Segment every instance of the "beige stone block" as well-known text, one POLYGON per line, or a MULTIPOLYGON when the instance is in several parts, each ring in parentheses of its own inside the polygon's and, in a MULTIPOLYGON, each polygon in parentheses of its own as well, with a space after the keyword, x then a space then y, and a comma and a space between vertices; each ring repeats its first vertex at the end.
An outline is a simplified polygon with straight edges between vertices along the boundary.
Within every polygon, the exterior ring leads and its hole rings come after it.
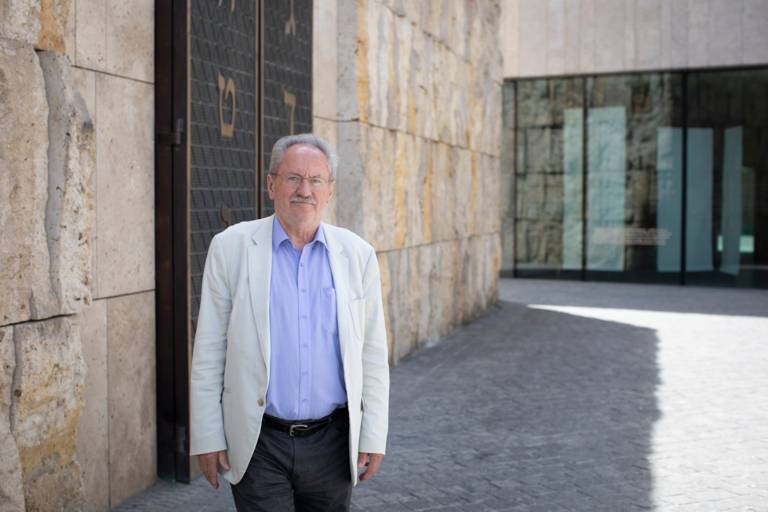
POLYGON ((76 0, 75 5, 76 14, 75 41, 75 62, 77 66, 102 71, 107 70, 107 14, 109 7, 107 0, 76 0))
POLYGON ((624 70, 631 70, 635 68, 636 62, 638 38, 636 22, 636 0, 624 0, 624 11, 625 15, 624 26, 624 70))
POLYGON ((337 14, 337 78, 336 107, 339 119, 349 121, 354 120, 367 121, 369 96, 370 69, 369 52, 369 36, 367 26, 370 20, 366 16, 366 10, 367 0, 336 0, 337 14))
POLYGON ((392 72, 394 75, 391 80, 392 84, 390 101, 388 103, 388 126, 403 131, 408 130, 408 114, 409 84, 412 75, 411 58, 413 47, 413 25, 404 17, 394 17, 393 23, 394 33, 394 40, 392 72))
POLYGON ((36 48, 66 55, 70 63, 74 62, 75 52, 75 0, 40 0, 40 28, 36 48))
POLYGON ((683 68, 687 66, 688 60, 688 5, 687 1, 681 1, 666 2, 661 2, 661 24, 662 46, 662 68, 683 68))
POLYGON ((80 332, 83 354, 87 369, 85 377, 83 397, 84 403, 77 430, 77 458, 80 464, 85 506, 86 510, 109 510, 109 487, 107 480, 109 473, 108 377, 107 372, 107 300, 96 300, 79 315, 80 332))
POLYGON ((68 317, 59 317, 45 321, 17 324, 14 328, 14 339, 17 365, 13 383, 12 431, 16 439, 22 471, 26 508, 30 510, 79 510, 82 506, 82 484, 79 465, 75 455, 76 429, 83 403, 82 394, 85 368, 77 325, 68 317))
POLYGON ((94 128, 85 103, 75 86, 68 59, 62 54, 50 52, 40 52, 39 57, 46 84, 46 95, 49 108, 48 141, 48 193, 45 217, 46 231, 50 261, 50 280, 59 303, 58 313, 75 314, 90 303, 92 284, 92 242, 95 230, 95 188, 93 182, 95 163, 94 128))
POLYGON ((337 88, 336 78, 337 74, 337 28, 337 0, 327 0, 313 3, 313 22, 314 26, 313 33, 312 57, 313 93, 313 115, 327 119, 337 119, 337 114, 336 100, 337 88))
POLYGON ((111 506, 116 506, 132 495, 151 485, 156 479, 155 314, 155 300, 154 291, 106 299, 109 391, 109 479, 111 506))
POLYGON ((12 401, 12 394, 13 378, 15 367, 15 349, 13 337, 13 326, 0 327, 0 496, 4 497, 0 504, 0 508, 5 511, 12 512, 21 512, 25 510, 21 465, 15 439, 11 432, 11 424, 10 409, 12 401))
POLYGON ((98 74, 96 82, 97 110, 100 114, 97 135, 97 193, 96 197, 97 225, 97 255, 95 265, 97 298, 152 289, 154 285, 154 194, 153 89, 151 85, 107 75, 98 74))
POLYGON ((595 19, 596 15, 595 8, 595 0, 581 0, 580 5, 580 17, 581 21, 579 42, 580 46, 580 72, 585 73, 594 69, 595 61, 596 46, 598 43, 596 40, 596 28, 595 19))
POLYGON ((154 82, 154 0, 135 0, 128 2, 121 0, 104 0, 107 5, 106 20, 106 68, 110 73, 147 82, 154 82))
MULTIPOLYGON (((313 133, 322 138, 328 141, 338 154, 337 145, 336 121, 329 120, 324 118, 313 117, 313 133)), ((323 216, 323 221, 332 224, 337 224, 337 219, 336 211, 337 205, 337 192, 335 189, 336 186, 334 182, 334 190, 326 206, 323 216)), ((343 163, 339 163, 337 173, 343 172, 343 163)))
POLYGON ((452 240, 455 236, 455 228, 454 219, 457 211, 452 205, 456 203, 453 154, 452 148, 442 143, 432 145, 432 155, 431 159, 432 169, 431 205, 432 213, 432 239, 436 241, 452 240))
POLYGON ((638 0, 636 6, 637 39, 636 50, 636 66, 640 69, 658 69, 661 65, 661 0, 638 0))
POLYGON ((744 4, 744 0, 710 0, 708 35, 709 45, 707 66, 724 66, 741 64, 743 56, 742 43, 742 16, 744 4))
MULTIPOLYGON (((477 182, 474 176, 477 172, 476 157, 473 161, 472 155, 468 150, 457 148, 451 148, 453 171, 452 176, 454 180, 453 187, 455 191, 455 201, 451 203, 458 213, 454 218, 456 236, 463 237, 467 236, 473 226, 474 208, 476 208, 477 182)), ((448 204, 442 205, 447 208, 448 204)))
POLYGON ((768 63, 768 3, 764 0, 744 0, 743 21, 743 55, 742 62, 745 64, 763 64, 768 63))
POLYGON ((45 215, 48 193, 48 111, 44 81, 38 58, 31 45, 18 43, 7 39, 0 39, 0 111, 0 185, 0 231, 7 242, 0 244, 0 287, 4 291, 0 296, 0 325, 53 316, 58 312, 58 302, 49 279, 50 262, 46 234, 45 215))
POLYGON ((37 41, 40 28, 40 0, 3 0, 0 4, 0 38, 7 38, 23 44, 34 45, 37 41))
POLYGON ((519 26, 525 28, 519 40, 518 76, 541 76, 547 73, 547 29, 548 15, 546 5, 539 0, 519 0, 519 26))
POLYGON ((512 78, 518 76, 519 66, 519 39, 520 35, 519 24, 519 0, 502 0, 501 5, 501 21, 499 25, 499 36, 503 59, 503 76, 506 78, 512 78))
POLYGON ((710 0, 688 0, 688 65, 692 67, 700 67, 708 65, 709 45, 710 45, 709 34, 710 0))
POLYGON ((625 6, 624 2, 615 0, 594 0, 595 51, 594 70, 600 72, 616 72, 624 69, 624 37, 625 6))
POLYGON ((566 17, 565 8, 566 0, 548 0, 547 5, 547 54, 546 58, 547 68, 547 74, 554 75, 559 75, 564 74, 565 70, 566 44, 566 17))

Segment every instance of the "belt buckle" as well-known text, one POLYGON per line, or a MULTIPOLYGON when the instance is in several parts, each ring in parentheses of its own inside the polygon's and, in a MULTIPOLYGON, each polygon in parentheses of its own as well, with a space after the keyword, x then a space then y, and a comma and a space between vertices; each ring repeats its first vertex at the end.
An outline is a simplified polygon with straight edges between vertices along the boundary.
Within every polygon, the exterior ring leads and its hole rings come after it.
POLYGON ((303 431, 308 430, 309 426, 305 424, 291 424, 289 428, 289 436, 294 437, 295 435, 294 431, 295 432, 296 430, 303 431))

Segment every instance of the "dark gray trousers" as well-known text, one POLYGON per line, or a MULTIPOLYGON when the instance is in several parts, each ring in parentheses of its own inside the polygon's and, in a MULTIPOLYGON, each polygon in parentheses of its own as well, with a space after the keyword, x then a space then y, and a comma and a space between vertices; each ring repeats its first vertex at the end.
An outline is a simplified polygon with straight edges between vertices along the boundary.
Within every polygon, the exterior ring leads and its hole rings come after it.
POLYGON ((237 485, 231 485, 237 512, 347 512, 350 508, 352 484, 349 462, 349 424, 347 416, 341 416, 317 432, 305 437, 292 437, 287 433, 263 425, 259 439, 244 477, 237 485))

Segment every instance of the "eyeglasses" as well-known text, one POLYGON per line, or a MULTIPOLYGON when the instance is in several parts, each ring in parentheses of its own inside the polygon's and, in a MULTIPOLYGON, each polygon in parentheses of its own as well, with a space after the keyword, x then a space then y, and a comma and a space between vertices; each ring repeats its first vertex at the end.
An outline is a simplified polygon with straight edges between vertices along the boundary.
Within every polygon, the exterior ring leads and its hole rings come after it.
POLYGON ((332 180, 327 180, 316 176, 310 177, 305 177, 291 173, 283 175, 271 173, 272 176, 282 179, 285 184, 290 188, 295 189, 299 187, 303 180, 307 180, 310 186, 314 190, 318 190, 324 188, 332 180))

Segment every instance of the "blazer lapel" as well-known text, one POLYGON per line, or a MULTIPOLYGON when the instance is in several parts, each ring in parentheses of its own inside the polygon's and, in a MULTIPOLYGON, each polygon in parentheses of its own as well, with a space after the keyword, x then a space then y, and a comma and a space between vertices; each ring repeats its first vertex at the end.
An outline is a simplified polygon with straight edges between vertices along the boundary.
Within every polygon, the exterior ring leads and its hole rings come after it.
POLYGON ((270 216, 267 222, 259 223, 258 227, 251 236, 253 244, 248 247, 248 276, 251 305, 262 354, 268 374, 270 365, 270 346, 269 313, 268 305, 269 300, 272 254, 271 240, 272 236, 272 223, 275 216, 270 216))

